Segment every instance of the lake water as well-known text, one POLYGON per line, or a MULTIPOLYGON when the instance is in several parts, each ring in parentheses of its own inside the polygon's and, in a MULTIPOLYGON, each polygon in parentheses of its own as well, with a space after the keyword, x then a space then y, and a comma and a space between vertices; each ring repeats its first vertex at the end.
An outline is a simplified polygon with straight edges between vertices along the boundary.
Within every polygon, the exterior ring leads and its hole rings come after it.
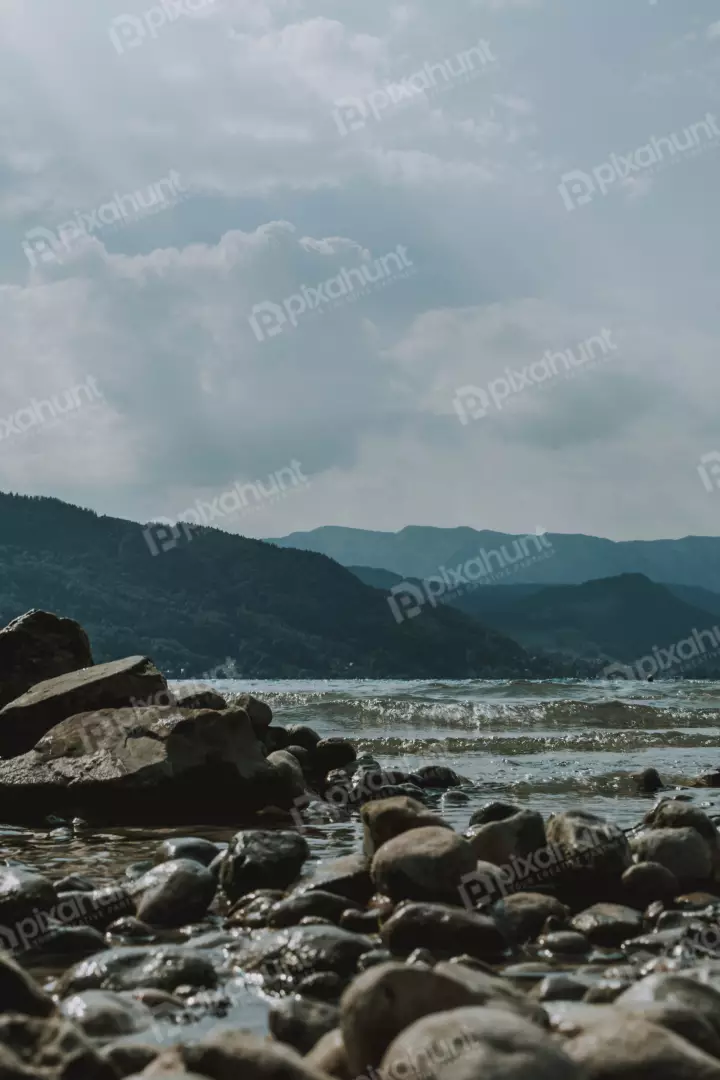
MULTIPOLYGON (((573 807, 584 808, 606 816, 626 827, 639 821, 655 799, 638 795, 631 775, 653 765, 668 786, 682 787, 684 782, 719 766, 720 683, 687 681, 647 683, 562 680, 539 682, 496 681, 430 682, 307 681, 217 682, 212 684, 229 698, 248 690, 272 705, 276 724, 307 723, 323 736, 346 736, 385 766, 399 766, 409 771, 430 763, 449 765, 468 780, 461 790, 435 796, 433 806, 460 831, 466 829, 472 810, 492 799, 510 800, 548 814, 573 807)), ((226 842, 243 823, 239 821, 215 828, 188 825, 180 829, 91 829, 73 835, 71 829, 30 829, 0 827, 1 856, 20 860, 55 879, 76 870, 102 883, 121 879, 131 862, 152 858, 158 843, 168 835, 200 835, 226 842)), ((321 861, 360 850, 362 834, 356 814, 337 821, 322 805, 312 810, 310 823, 303 828, 313 855, 304 875, 311 878, 321 861)), ((240 976, 226 986, 230 1006, 226 1022, 265 1033, 269 1001, 240 976)), ((218 1020, 207 1017, 185 1028, 162 1023, 154 1028, 152 1041, 170 1042, 199 1035, 218 1020)), ((720 791, 689 789, 694 802, 716 814, 720 808, 720 791)))

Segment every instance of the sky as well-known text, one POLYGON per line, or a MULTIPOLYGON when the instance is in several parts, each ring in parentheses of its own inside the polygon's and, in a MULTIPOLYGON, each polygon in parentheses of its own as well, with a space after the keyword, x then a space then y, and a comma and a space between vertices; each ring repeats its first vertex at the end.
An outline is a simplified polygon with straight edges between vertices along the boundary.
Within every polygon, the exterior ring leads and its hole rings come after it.
POLYGON ((328 524, 389 531, 413 524, 485 528, 522 534, 542 529, 628 539, 720 534, 720 283, 718 211, 720 184, 720 9, 707 0, 203 0, 0 0, 0 490, 52 496, 134 521, 192 519, 248 536, 279 536, 328 524))

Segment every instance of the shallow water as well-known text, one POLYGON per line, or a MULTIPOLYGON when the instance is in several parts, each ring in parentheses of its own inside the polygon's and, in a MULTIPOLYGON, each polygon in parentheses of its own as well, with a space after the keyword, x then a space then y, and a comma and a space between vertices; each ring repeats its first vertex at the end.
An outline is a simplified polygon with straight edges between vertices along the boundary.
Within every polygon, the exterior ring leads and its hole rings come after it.
MULTIPOLYGON (((637 795, 631 774, 653 765, 668 785, 682 787, 685 780, 719 767, 720 683, 687 681, 653 683, 558 680, 554 681, 373 682, 369 681, 292 682, 288 681, 218 682, 212 684, 228 697, 249 691, 271 704, 277 724, 307 723, 323 736, 346 736, 385 766, 400 766, 410 771, 428 763, 448 764, 469 781, 459 793, 449 792, 435 801, 444 818, 463 831, 473 809, 492 798, 510 799, 548 814, 572 807, 598 812, 625 826, 636 823, 655 800, 637 795)), ((168 835, 202 835, 214 840, 228 840, 242 823, 229 821, 224 828, 140 829, 103 828, 74 834, 63 827, 43 830, 0 827, 0 855, 37 868, 54 879, 77 870, 101 883, 120 880, 131 862, 151 858, 159 842, 168 835)), ((306 876, 323 860, 359 850, 361 832, 357 818, 330 820, 322 813, 304 829, 314 855, 306 876)), ((230 1023, 265 1032, 268 1003, 241 979, 232 985, 230 1023)), ((696 804, 720 813, 720 790, 689 790, 696 804)), ((160 1024, 154 1038, 174 1041, 189 1032, 160 1024)))

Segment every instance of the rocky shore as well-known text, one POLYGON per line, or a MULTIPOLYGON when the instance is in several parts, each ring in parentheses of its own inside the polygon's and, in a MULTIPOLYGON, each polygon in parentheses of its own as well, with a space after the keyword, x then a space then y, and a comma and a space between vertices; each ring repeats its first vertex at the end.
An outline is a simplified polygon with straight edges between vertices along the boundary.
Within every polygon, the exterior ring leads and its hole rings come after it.
POLYGON ((453 769, 432 764, 410 772, 386 768, 343 738, 322 739, 310 726, 280 725, 267 704, 247 695, 227 701, 211 689, 172 690, 144 656, 93 666, 89 644, 77 624, 35 611, 0 632, 0 822, 49 826, 63 836, 101 837, 106 826, 221 823, 236 830, 227 844, 199 834, 152 841, 144 859, 109 877, 94 864, 64 876, 49 872, 31 843, 22 862, 8 857, 0 867, 0 1076, 28 1080, 114 1080, 125 1077, 279 1080, 583 1080, 720 1080, 720 840, 716 821, 685 792, 663 792, 660 777, 639 777, 652 807, 629 831, 573 805, 549 817, 515 803, 483 802, 453 769), (330 822, 361 820, 363 847, 329 863, 311 858, 311 842, 330 822), (268 1007, 268 1034, 246 1033, 243 1013, 230 1007, 242 993, 268 1007), (441 799, 467 804, 467 823, 461 832, 442 818, 441 799))

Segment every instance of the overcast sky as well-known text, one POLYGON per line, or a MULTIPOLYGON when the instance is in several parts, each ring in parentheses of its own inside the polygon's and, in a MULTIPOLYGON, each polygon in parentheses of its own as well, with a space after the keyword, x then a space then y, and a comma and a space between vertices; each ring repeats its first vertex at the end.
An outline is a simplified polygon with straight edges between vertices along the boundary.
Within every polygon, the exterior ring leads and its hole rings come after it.
POLYGON ((720 11, 715 0, 175 0, 153 8, 147 0, 0 0, 0 488, 61 498, 134 520, 179 516, 202 501, 218 526, 251 536, 276 536, 329 523, 392 531, 408 524, 591 533, 621 539, 720 533, 720 11), (238 496, 236 485, 265 482, 280 471, 287 497, 238 496))

